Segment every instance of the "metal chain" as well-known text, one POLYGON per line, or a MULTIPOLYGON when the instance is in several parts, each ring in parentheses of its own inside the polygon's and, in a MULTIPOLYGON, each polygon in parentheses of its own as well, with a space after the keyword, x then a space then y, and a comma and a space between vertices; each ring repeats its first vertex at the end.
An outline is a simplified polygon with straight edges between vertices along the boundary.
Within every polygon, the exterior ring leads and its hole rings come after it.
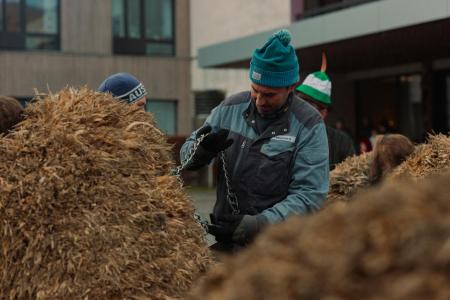
POLYGON ((225 151, 221 151, 219 155, 221 160, 225 179, 226 189, 227 194, 226 197, 227 201, 231 208, 233 216, 234 215, 238 215, 240 212, 238 201, 236 195, 232 189, 231 185, 231 181, 228 172, 225 161, 225 151))
MULTIPOLYGON (((226 188, 227 193, 226 198, 231 208, 233 216, 240 213, 238 202, 236 194, 232 190, 231 183, 225 161, 225 151, 222 151, 218 154, 221 160, 224 173, 226 188)), ((181 173, 192 160, 194 157, 197 150, 201 143, 208 134, 203 134, 199 137, 198 137, 192 147, 190 147, 188 154, 186 159, 182 161, 180 165, 173 170, 172 175, 177 177, 181 187, 184 185, 181 173)), ((203 229, 207 232, 208 226, 208 221, 204 220, 195 210, 194 215, 195 220, 201 225, 203 229)))
POLYGON ((183 181, 181 175, 181 173, 192 160, 194 157, 196 151, 200 144, 203 140, 208 134, 202 134, 201 136, 197 138, 194 144, 189 150, 187 157, 187 159, 183 160, 180 165, 175 168, 172 173, 172 175, 176 176, 178 179, 181 185, 183 185, 183 181))
MULTIPOLYGON (((180 165, 175 168, 172 172, 172 176, 176 176, 181 188, 183 187, 184 183, 182 178, 181 173, 192 160, 194 157, 196 151, 200 144, 203 140, 208 134, 203 134, 198 138, 197 138, 194 144, 189 150, 187 157, 187 159, 183 160, 180 165)), ((207 233, 208 229, 208 221, 203 219, 197 212, 195 209, 194 214, 194 219, 198 222, 205 232, 205 234, 207 233)))

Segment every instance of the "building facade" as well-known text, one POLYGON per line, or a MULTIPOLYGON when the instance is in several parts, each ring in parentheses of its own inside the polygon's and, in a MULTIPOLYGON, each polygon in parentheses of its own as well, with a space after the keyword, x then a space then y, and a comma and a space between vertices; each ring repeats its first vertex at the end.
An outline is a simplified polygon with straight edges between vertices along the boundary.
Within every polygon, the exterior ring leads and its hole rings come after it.
POLYGON ((242 37, 262 31, 289 25, 291 16, 290 0, 281 0, 277 1, 269 0, 249 0, 245 1, 237 0, 222 1, 200 0, 191 0, 191 46, 193 59, 192 68, 192 87, 193 91, 221 90, 226 95, 238 92, 247 89, 249 84, 248 77, 248 73, 242 69, 203 69, 198 66, 197 53, 199 48, 212 44, 242 37))
POLYGON ((266 30, 288 25, 291 17, 290 0, 249 0, 245 1, 237 0, 222 1, 200 0, 191 0, 191 51, 193 59, 191 72, 192 76, 192 88, 194 96, 194 126, 197 127, 201 125, 210 111, 228 95, 249 89, 248 71, 242 68, 212 69, 204 69, 199 67, 197 56, 199 48, 212 44, 242 37, 266 30))
POLYGON ((57 91, 67 86, 87 86, 94 89, 110 74, 118 72, 128 72, 134 75, 144 84, 148 91, 148 109, 154 113, 160 128, 170 135, 187 135, 192 129, 191 114, 185 113, 192 110, 190 70, 190 41, 189 0, 103 0, 99 1, 83 0, 0 0, 0 94, 12 96, 24 101, 34 96, 36 90, 40 92, 57 91))
MULTIPOLYGON (((291 24, 287 27, 293 35, 293 40, 300 62, 301 78, 320 68, 321 52, 326 52, 328 59, 328 73, 333 83, 332 93, 333 109, 328 120, 329 125, 333 125, 339 119, 345 121, 356 141, 369 136, 371 131, 396 131, 404 134, 416 141, 422 141, 428 131, 448 132, 450 128, 450 0, 434 0, 430 1, 412 0, 291 0, 291 24)), ((247 68, 252 51, 255 46, 262 44, 272 31, 262 31, 242 38, 214 44, 200 48, 198 57, 200 66, 207 68, 247 68)))

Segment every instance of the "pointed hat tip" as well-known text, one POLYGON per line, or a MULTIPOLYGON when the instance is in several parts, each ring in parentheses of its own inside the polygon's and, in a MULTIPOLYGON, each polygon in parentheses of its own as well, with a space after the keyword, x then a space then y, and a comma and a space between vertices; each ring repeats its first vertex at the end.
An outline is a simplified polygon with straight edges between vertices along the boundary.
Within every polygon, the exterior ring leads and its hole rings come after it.
POLYGON ((322 72, 326 72, 327 66, 327 60, 325 52, 322 52, 322 62, 320 71, 322 72))

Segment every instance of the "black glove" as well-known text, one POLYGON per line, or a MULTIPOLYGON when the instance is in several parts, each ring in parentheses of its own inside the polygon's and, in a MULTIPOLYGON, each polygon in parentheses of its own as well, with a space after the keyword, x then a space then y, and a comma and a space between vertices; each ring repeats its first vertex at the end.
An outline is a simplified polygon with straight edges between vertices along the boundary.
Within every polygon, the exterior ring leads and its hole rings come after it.
POLYGON ((227 222, 219 222, 212 213, 210 216, 211 224, 208 225, 208 233, 214 236, 218 242, 232 243, 232 237, 235 230, 239 223, 238 221, 236 224, 230 224, 227 222))
POLYGON ((195 152, 194 157, 185 167, 186 170, 196 170, 211 162, 212 159, 221 151, 231 146, 233 139, 227 139, 228 133, 229 135, 229 130, 225 129, 219 129, 217 132, 211 133, 212 128, 208 125, 202 127, 197 131, 196 135, 196 139, 199 139, 202 135, 206 135, 198 147, 195 152))
POLYGON ((252 240, 261 230, 264 226, 268 224, 267 219, 261 215, 225 215, 217 218, 217 221, 212 223, 211 228, 208 228, 208 230, 212 235, 216 236, 216 240, 221 239, 225 239, 230 240, 238 244, 246 244, 252 240))
POLYGON ((196 138, 199 138, 203 134, 208 134, 202 141, 200 144, 206 151, 216 154, 223 150, 227 149, 229 147, 233 144, 233 139, 228 139, 229 129, 220 129, 216 132, 211 133, 212 128, 208 124, 198 130, 197 135, 196 133, 196 138))

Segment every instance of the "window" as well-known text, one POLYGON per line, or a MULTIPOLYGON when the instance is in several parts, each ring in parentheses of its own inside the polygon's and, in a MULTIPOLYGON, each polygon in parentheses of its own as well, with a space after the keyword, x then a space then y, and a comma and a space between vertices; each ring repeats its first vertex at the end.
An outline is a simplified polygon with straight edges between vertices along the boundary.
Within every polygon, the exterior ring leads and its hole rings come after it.
POLYGON ((59 0, 0 0, 0 49, 17 50, 21 49, 32 50, 55 50, 59 49, 59 0))
POLYGON ((114 53, 121 54, 151 55, 155 56, 159 55, 168 56, 174 56, 174 0, 113 0, 112 5, 112 27, 114 40, 113 47, 114 53))
POLYGON ((170 135, 175 135, 177 132, 177 101, 157 100, 147 99, 146 110, 147 111, 151 112, 154 116, 157 123, 157 127, 167 134, 170 135))

